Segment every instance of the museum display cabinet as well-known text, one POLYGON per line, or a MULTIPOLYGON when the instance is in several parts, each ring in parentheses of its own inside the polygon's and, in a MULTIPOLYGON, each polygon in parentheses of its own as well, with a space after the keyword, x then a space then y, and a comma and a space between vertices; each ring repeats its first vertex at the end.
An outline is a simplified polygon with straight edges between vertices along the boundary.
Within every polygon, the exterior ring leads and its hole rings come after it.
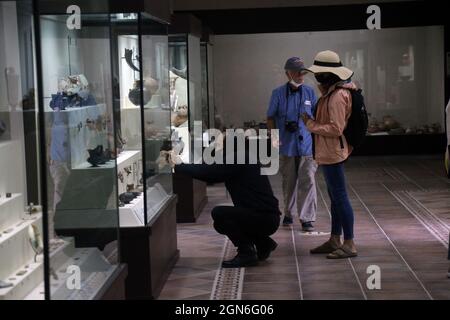
MULTIPOLYGON (((58 247, 70 261, 76 261, 80 266, 82 278, 99 288, 117 286, 124 287, 124 299, 148 299, 157 297, 178 255, 176 236, 175 197, 172 191, 172 171, 167 154, 172 148, 170 121, 167 20, 159 19, 156 13, 166 17, 163 2, 136 1, 128 4, 118 1, 38 1, 36 16, 39 22, 38 57, 42 74, 42 103, 44 133, 46 144, 45 174, 48 179, 46 194, 48 202, 48 235, 51 243, 58 247), (118 275, 123 263, 127 266, 128 277, 118 275), (123 283, 116 284, 118 278, 123 283)), ((63 280, 55 270, 66 266, 61 258, 50 256, 49 269, 56 272, 56 277, 49 276, 50 288, 63 280)), ((65 291, 51 290, 50 299, 65 299, 65 291)))
MULTIPOLYGON (((89 299, 119 299, 124 297, 124 280, 127 268, 117 261, 118 215, 113 205, 106 206, 106 200, 99 197, 112 194, 105 189, 115 187, 105 183, 100 191, 93 181, 104 179, 111 181, 112 174, 100 175, 94 170, 80 174, 72 174, 84 165, 82 151, 94 140, 103 141, 107 131, 94 126, 93 132, 79 125, 83 117, 97 118, 105 113, 105 104, 101 90, 90 92, 77 47, 71 44, 71 38, 61 33, 61 17, 50 15, 35 16, 37 2, 27 1, 1 1, 0 6, 0 66, 2 73, 0 84, 0 160, 2 164, 0 184, 0 299, 22 300, 61 299, 66 300, 89 299), (41 52, 37 43, 50 45, 41 52), (93 188, 88 198, 81 192, 93 188), (93 190, 98 191, 99 198, 95 199, 93 190), (48 55, 47 59, 40 60, 41 54, 48 55), (75 73, 69 71, 72 67, 81 72, 75 73), (47 31, 44 37, 40 37, 42 29, 47 31), (45 68, 45 77, 38 76, 45 68), (74 61, 67 57, 75 53, 74 61), (49 108, 43 108, 45 100, 49 108), (45 87, 45 98, 42 93, 45 87)), ((101 79, 94 79, 94 83, 101 84, 101 79)))
POLYGON ((1 1, 0 7, 0 173, 0 300, 19 300, 29 298, 44 281, 44 241, 43 237, 44 217, 37 185, 38 176, 35 161, 38 157, 36 117, 34 60, 33 43, 33 9, 31 1, 1 1))
POLYGON ((113 53, 113 80, 117 80, 113 103, 116 117, 116 127, 120 134, 118 148, 122 150, 118 157, 118 189, 122 248, 121 252, 123 261, 127 263, 130 272, 127 281, 127 299, 148 299, 157 298, 178 256, 176 229, 176 198, 172 189, 172 153, 174 149, 182 151, 183 145, 171 126, 171 118, 169 70, 168 22, 161 17, 157 18, 152 10, 111 14, 111 30, 113 53))
POLYGON ((121 294, 116 298, 124 298, 124 279, 126 270, 120 262, 119 245, 119 222, 117 193, 118 189, 115 132, 112 99, 110 29, 107 3, 99 3, 105 13, 97 14, 97 8, 75 2, 55 1, 37 1, 35 16, 37 26, 36 37, 37 60, 40 86, 40 110, 43 115, 41 125, 41 139, 44 143, 41 160, 47 187, 43 192, 47 206, 47 224, 45 228, 49 244, 48 271, 48 282, 43 285, 46 290, 35 292, 36 297, 44 292, 50 299, 62 300, 71 299, 101 299, 112 289, 117 293, 119 287, 121 294), (80 288, 68 286, 72 272, 80 275, 80 288))
MULTIPOLYGON (((171 125, 176 137, 182 144, 181 160, 185 163, 202 162, 202 148, 194 148, 195 144, 203 145, 202 132, 207 128, 203 121, 202 106, 202 66, 200 41, 202 28, 200 21, 190 14, 175 14, 172 18, 172 23, 169 29, 169 54, 170 76, 170 98, 172 112, 171 125)), ((178 197, 177 210, 177 222, 183 223, 188 222, 195 222, 207 202, 206 183, 181 174, 173 174, 173 188, 178 197)))

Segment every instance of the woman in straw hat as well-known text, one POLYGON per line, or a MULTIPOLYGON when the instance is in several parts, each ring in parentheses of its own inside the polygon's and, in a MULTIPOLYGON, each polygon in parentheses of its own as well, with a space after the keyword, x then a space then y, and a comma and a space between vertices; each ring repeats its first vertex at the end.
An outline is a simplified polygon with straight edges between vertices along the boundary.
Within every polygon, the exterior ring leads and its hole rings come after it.
POLYGON ((348 258, 358 256, 353 239, 354 214, 347 194, 344 170, 344 163, 352 152, 352 147, 347 142, 343 134, 352 110, 352 98, 349 90, 355 90, 356 86, 350 80, 353 75, 351 70, 343 66, 338 55, 331 51, 324 51, 317 54, 314 63, 309 69, 314 74, 319 86, 322 95, 317 104, 315 120, 305 114, 301 116, 308 129, 314 136, 314 146, 313 151, 315 160, 322 168, 331 201, 331 236, 329 240, 320 246, 310 251, 314 254, 328 254, 327 258, 332 259, 348 258), (344 242, 340 243, 342 232, 344 236, 344 242))

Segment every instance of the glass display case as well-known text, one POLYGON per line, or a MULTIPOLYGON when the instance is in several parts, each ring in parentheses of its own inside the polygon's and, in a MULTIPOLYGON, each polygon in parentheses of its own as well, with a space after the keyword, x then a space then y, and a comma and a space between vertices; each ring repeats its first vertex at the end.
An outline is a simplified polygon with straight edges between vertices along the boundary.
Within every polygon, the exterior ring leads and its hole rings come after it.
POLYGON ((175 198, 172 191, 172 171, 170 154, 179 141, 172 138, 169 86, 168 39, 167 23, 144 11, 144 0, 140 4, 143 12, 128 12, 128 4, 111 1, 99 1, 94 4, 78 1, 73 5, 67 1, 40 1, 38 16, 40 36, 44 122, 47 151, 46 174, 49 182, 46 192, 49 204, 48 229, 50 248, 49 286, 51 299, 94 299, 117 274, 120 263, 126 263, 130 272, 124 284, 126 298, 147 298, 155 294, 152 285, 166 281, 159 271, 171 270, 169 265, 177 256, 176 237, 175 198), (67 281, 67 275, 61 272, 74 264, 81 272, 81 290, 71 290, 62 285, 67 281), (149 246, 165 249, 164 255, 154 256, 155 248, 149 256, 149 246))
MULTIPOLYGON (((186 163, 201 163, 202 159, 203 131, 207 128, 203 121, 202 88, 204 84, 202 76, 201 44, 202 26, 201 21, 192 14, 182 13, 173 14, 169 31, 170 98, 172 111, 171 124, 174 135, 174 140, 179 141, 183 147, 180 160, 186 163)), ((191 223, 196 221, 207 202, 206 189, 206 183, 181 174, 173 174, 173 189, 178 198, 177 205, 177 223, 191 223)))
POLYGON ((0 1, 0 8, 0 173, 0 300, 19 300, 28 298, 31 294, 44 280, 44 264, 43 215, 38 186, 38 173, 35 160, 38 156, 36 119, 37 113, 35 99, 35 78, 34 67, 32 1, 0 1))
POLYGON ((369 136, 415 135, 435 135, 444 133, 444 114, 442 110, 442 96, 444 96, 444 55, 444 28, 440 26, 426 26, 428 27, 385 28, 375 33, 367 30, 335 32, 344 64, 354 71, 353 82, 364 90, 366 100, 370 115, 369 136))
MULTIPOLYGON (((120 272, 118 238, 119 230, 117 169, 120 165, 121 149, 118 145, 120 133, 115 127, 113 107, 113 93, 116 87, 112 80, 110 26, 110 17, 108 13, 99 14, 85 6, 78 7, 80 15, 76 14, 77 9, 62 1, 40 1, 36 15, 39 31, 38 41, 40 50, 37 54, 40 58, 42 95, 42 110, 45 115, 42 132, 46 145, 45 175, 47 179, 47 188, 44 192, 48 205, 48 237, 49 262, 47 296, 51 299, 98 299, 120 272), (76 273, 80 282, 73 287, 66 285, 76 273)), ((44 290, 37 288, 32 298, 40 298, 44 290)))
POLYGON ((118 146, 117 173, 122 261, 128 264, 130 272, 126 281, 126 298, 131 299, 143 299, 156 298, 161 290, 171 269, 178 257, 175 208, 176 200, 172 190, 172 176, 173 152, 183 152, 184 144, 171 126, 171 117, 169 69, 168 23, 156 17, 149 12, 112 13, 110 19, 111 29, 112 61, 114 89, 113 105, 118 146))
POLYGON ((114 73, 113 78, 117 84, 117 88, 114 92, 114 107, 116 118, 116 129, 120 134, 120 152, 118 156, 118 182, 120 225, 124 227, 144 226, 158 213, 172 194, 172 181, 170 161, 170 151, 180 143, 176 138, 172 139, 172 132, 170 122, 171 113, 169 91, 168 46, 167 25, 157 22, 145 13, 111 14, 112 47, 114 51, 113 62, 114 73))

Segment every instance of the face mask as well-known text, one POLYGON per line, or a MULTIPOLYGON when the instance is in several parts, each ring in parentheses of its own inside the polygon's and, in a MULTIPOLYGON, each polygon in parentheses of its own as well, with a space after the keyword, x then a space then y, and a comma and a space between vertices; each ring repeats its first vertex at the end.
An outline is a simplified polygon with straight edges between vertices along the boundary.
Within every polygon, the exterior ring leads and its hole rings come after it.
POLYGON ((325 84, 330 77, 329 78, 329 74, 316 74, 315 77, 318 82, 322 84, 325 84))
POLYGON ((302 83, 299 83, 295 82, 292 78, 289 83, 293 86, 297 88, 302 85, 300 84, 302 83))
POLYGON ((339 81, 339 79, 334 74, 328 73, 318 73, 320 74, 316 74, 315 77, 318 82, 323 85, 331 85, 339 81))

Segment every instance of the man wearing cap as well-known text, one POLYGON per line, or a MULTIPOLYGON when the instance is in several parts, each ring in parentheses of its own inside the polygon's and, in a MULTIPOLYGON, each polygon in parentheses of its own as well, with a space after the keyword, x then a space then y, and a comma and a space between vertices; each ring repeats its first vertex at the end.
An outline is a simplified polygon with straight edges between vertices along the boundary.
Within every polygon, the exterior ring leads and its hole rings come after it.
POLYGON ((303 61, 297 57, 292 57, 285 62, 285 71, 289 82, 273 90, 267 114, 268 129, 279 129, 279 137, 273 137, 273 141, 279 140, 280 158, 280 171, 282 175, 282 183, 284 202, 284 214, 283 225, 288 226, 292 225, 294 212, 296 206, 303 231, 311 232, 315 230, 312 223, 316 220, 317 198, 315 176, 317 165, 312 156, 312 136, 300 118, 303 112, 313 116, 315 109, 316 97, 313 89, 303 83, 305 74, 310 70, 305 68, 303 61))

